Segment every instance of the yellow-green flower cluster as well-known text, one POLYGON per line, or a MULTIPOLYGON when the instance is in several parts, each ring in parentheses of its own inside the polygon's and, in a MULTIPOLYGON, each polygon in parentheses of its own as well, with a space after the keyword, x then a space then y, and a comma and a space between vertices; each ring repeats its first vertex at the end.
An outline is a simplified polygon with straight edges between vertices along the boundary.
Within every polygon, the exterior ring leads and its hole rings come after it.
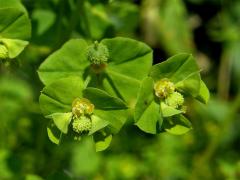
POLYGON ((91 130, 92 125, 91 118, 91 114, 92 114, 94 110, 94 106, 88 99, 82 98, 77 98, 73 101, 72 106, 73 120, 72 125, 73 131, 77 133, 81 133, 86 132, 91 130))
POLYGON ((184 103, 184 98, 182 94, 176 91, 176 89, 174 83, 169 80, 170 79, 165 78, 156 82, 154 86, 155 94, 158 97, 164 100, 164 101, 167 105, 176 109, 182 108, 182 106, 184 103))
POLYGON ((165 78, 163 79, 162 79, 156 82, 154 86, 155 94, 157 97, 161 98, 165 98, 167 97, 175 91, 175 86, 169 79, 165 78))

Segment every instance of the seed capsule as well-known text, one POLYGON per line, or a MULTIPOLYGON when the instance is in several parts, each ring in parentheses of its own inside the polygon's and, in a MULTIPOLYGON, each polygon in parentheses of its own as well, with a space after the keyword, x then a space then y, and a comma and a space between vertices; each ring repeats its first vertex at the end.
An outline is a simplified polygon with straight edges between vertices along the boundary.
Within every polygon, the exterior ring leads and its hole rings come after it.
POLYGON ((161 98, 165 98, 175 91, 175 85, 169 80, 165 78, 163 79, 162 79, 156 82, 154 86, 155 94, 156 96, 161 98))
POLYGON ((96 41, 95 40, 94 44, 90 45, 87 50, 87 57, 89 61, 93 64, 99 65, 100 64, 106 63, 108 60, 109 56, 109 52, 107 46, 103 44, 99 43, 96 41))
POLYGON ((179 92, 175 92, 171 94, 165 99, 165 103, 169 106, 173 107, 174 108, 178 108, 182 106, 184 102, 184 97, 179 92))
POLYGON ((90 115, 92 114, 94 110, 94 106, 88 99, 84 98, 77 98, 73 101, 72 106, 72 112, 75 117, 79 117, 83 115, 90 115))
POLYGON ((2 44, 0 44, 0 60, 4 60, 8 58, 9 56, 8 50, 6 46, 2 44))
POLYGON ((87 132, 91 130, 92 124, 91 120, 87 117, 85 116, 81 116, 81 117, 74 119, 72 125, 73 131, 77 132, 75 133, 80 133, 87 132))

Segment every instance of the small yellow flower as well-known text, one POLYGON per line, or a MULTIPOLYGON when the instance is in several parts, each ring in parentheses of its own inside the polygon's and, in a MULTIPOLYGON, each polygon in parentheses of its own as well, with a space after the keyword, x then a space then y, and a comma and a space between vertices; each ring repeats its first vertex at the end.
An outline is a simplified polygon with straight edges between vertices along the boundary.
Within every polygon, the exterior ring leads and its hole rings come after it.
POLYGON ((155 94, 156 96, 161 98, 165 98, 171 94, 175 91, 175 86, 169 79, 165 78, 163 79, 162 79, 156 82, 154 86, 155 94))
POLYGON ((79 117, 83 115, 90 115, 92 114, 94 110, 94 106, 88 99, 84 98, 77 98, 73 101, 72 106, 72 112, 74 116, 79 117))

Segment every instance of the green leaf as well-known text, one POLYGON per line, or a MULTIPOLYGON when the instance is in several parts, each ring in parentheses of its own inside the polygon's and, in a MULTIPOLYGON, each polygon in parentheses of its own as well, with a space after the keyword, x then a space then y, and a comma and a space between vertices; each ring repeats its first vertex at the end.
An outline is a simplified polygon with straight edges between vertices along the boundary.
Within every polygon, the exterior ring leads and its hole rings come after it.
MULTIPOLYGON (((26 12, 26 11, 19 7, 14 6, 14 5, 6 7, 2 7, 2 5, 1 4, 0 12, 0 40, 1 38, 14 39, 18 39, 25 40, 29 38, 31 34, 31 26, 30 21, 26 12)), ((0 2, 1 3, 2 3, 2 0, 0 2)))
POLYGON ((35 9, 32 14, 32 18, 34 22, 35 20, 37 25, 37 30, 36 34, 39 36, 43 35, 54 23, 56 19, 56 13, 55 15, 54 11, 43 9, 35 9))
POLYGON ((209 90, 208 89, 204 82, 201 80, 200 83, 200 88, 198 96, 197 95, 196 99, 205 104, 207 104, 209 100, 210 96, 209 90))
POLYGON ((94 114, 101 118, 102 119, 108 122, 109 122, 109 128, 111 129, 111 133, 113 133, 114 134, 119 132, 119 131, 122 127, 126 121, 128 117, 127 115, 128 115, 126 110, 111 110, 107 111, 103 110, 94 110, 94 114))
POLYGON ((50 121, 47 127, 47 132, 49 139, 49 140, 58 145, 60 143, 61 135, 62 134, 55 125, 52 121, 50 121))
POLYGON ((135 123, 142 131, 149 133, 154 134, 158 133, 162 123, 162 117, 160 112, 160 108, 159 104, 158 104, 154 101, 153 100, 143 113, 139 120, 135 123))
POLYGON ((104 128, 105 127, 109 124, 109 122, 104 120, 99 117, 95 115, 92 115, 91 117, 92 123, 92 127, 89 133, 87 134, 91 135, 99 130, 104 128))
POLYGON ((21 1, 11 0, 8 1, 0 0, 1 7, 0 8, 0 43, 4 44, 7 48, 8 50, 8 54, 10 59, 14 58, 20 54, 26 46, 29 43, 26 40, 30 38, 31 32, 31 27, 30 20, 29 20, 27 12, 20 2, 21 1))
POLYGON ((40 66, 38 70, 38 73, 41 80, 44 84, 49 84, 57 79, 75 75, 76 76, 82 77, 83 74, 85 69, 89 64, 86 55, 87 48, 87 44, 84 40, 80 39, 72 39, 67 42, 58 50, 49 56, 40 66))
POLYGON ((98 132, 93 135, 93 139, 95 143, 95 147, 97 152, 102 151, 108 148, 111 142, 112 138, 112 134, 109 134, 105 132, 98 132))
POLYGON ((9 58, 14 58, 18 56, 24 49, 28 44, 28 42, 26 41, 15 39, 0 39, 0 43, 1 41, 8 49, 9 58))
POLYGON ((126 104, 120 99, 109 95, 109 94, 102 90, 95 88, 91 88, 92 87, 88 88, 87 87, 84 91, 83 89, 83 96, 91 101, 97 109, 104 110, 110 110, 125 109, 127 108, 126 104))
POLYGON ((163 117, 168 117, 179 114, 183 113, 183 111, 179 110, 176 109, 167 105, 163 102, 161 102, 161 109, 163 117))
POLYGON ((39 100, 41 109, 44 115, 48 115, 56 113, 62 113, 71 112, 71 108, 73 100, 78 97, 82 97, 83 83, 81 78, 77 77, 67 77, 69 78, 64 78, 56 81, 50 84, 43 89, 39 100))
POLYGON ((48 116, 49 117, 53 119, 53 121, 59 130, 64 133, 67 134, 68 131, 68 127, 71 121, 72 113, 70 112, 68 113, 55 113, 48 116))
POLYGON ((199 69, 192 55, 183 53, 171 57, 165 61, 161 63, 154 65, 151 70, 150 75, 154 80, 155 81, 157 81, 161 79, 166 78, 170 79, 176 86, 179 89, 184 91, 185 93, 190 94, 194 97, 198 95, 200 84, 200 80, 199 69))
POLYGON ((160 110, 160 106, 156 101, 155 103, 153 88, 153 79, 149 77, 146 77, 142 82, 141 87, 138 94, 137 101, 135 108, 134 119, 135 119, 135 123, 139 128, 145 132, 153 134, 156 134, 159 130, 160 127, 162 123, 162 119, 160 110))
POLYGON ((177 135, 181 135, 186 133, 192 129, 192 127, 191 123, 187 118, 182 115, 178 115, 174 116, 164 119, 163 126, 166 131, 171 134, 177 135))
POLYGON ((136 95, 140 86, 141 81, 147 76, 151 67, 152 63, 152 51, 150 47, 143 43, 132 39, 119 37, 109 39, 105 39, 101 42, 108 47, 110 56, 109 59, 108 67, 106 68, 106 72, 112 81, 114 86, 119 92, 123 98, 128 103, 136 99, 136 95))
POLYGON ((150 77, 148 77, 144 79, 141 85, 140 89, 138 93, 136 107, 135 105, 135 110, 134 117, 136 123, 139 120, 143 113, 148 107, 154 99, 153 85, 153 79, 150 77))
POLYGON ((200 81, 201 81, 199 72, 196 72, 192 74, 182 81, 181 81, 176 84, 175 85, 177 90, 181 92, 182 92, 187 95, 191 95, 192 97, 196 97, 198 95, 199 91, 200 81), (196 88, 197 86, 198 88, 198 89, 196 88))

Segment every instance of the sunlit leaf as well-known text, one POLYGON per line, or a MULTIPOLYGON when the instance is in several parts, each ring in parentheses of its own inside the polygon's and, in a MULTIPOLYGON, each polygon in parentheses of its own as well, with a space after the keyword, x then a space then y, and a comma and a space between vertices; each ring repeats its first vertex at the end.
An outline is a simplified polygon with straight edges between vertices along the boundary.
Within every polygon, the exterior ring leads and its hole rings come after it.
POLYGON ((66 134, 68 131, 68 127, 71 121, 72 115, 71 111, 70 113, 55 113, 48 116, 49 117, 53 119, 53 121, 57 127, 60 131, 66 134))
POLYGON ((100 151, 102 151, 109 147, 112 139, 112 135, 105 132, 97 132, 99 133, 95 133, 93 137, 95 143, 95 147, 97 152, 100 151))
POLYGON ((204 82, 201 80, 200 85, 199 95, 195 98, 197 99, 201 102, 205 104, 207 104, 210 97, 210 94, 208 89, 204 82))
POLYGON ((47 132, 49 139, 49 140, 58 145, 60 142, 61 136, 61 132, 59 130, 52 121, 50 121, 47 127, 47 132))
POLYGON ((192 127, 191 123, 187 118, 182 115, 175 115, 177 116, 173 116, 166 119, 164 119, 163 125, 164 131, 165 129, 168 133, 176 135, 181 135, 186 133, 192 129, 192 127))
POLYGON ((55 52, 46 59, 40 66, 38 70, 38 73, 41 80, 44 84, 49 84, 57 79, 74 75, 77 76, 82 77, 84 70, 89 64, 86 56, 87 44, 84 40, 78 39, 74 39, 69 41, 62 46, 62 48, 55 52))

